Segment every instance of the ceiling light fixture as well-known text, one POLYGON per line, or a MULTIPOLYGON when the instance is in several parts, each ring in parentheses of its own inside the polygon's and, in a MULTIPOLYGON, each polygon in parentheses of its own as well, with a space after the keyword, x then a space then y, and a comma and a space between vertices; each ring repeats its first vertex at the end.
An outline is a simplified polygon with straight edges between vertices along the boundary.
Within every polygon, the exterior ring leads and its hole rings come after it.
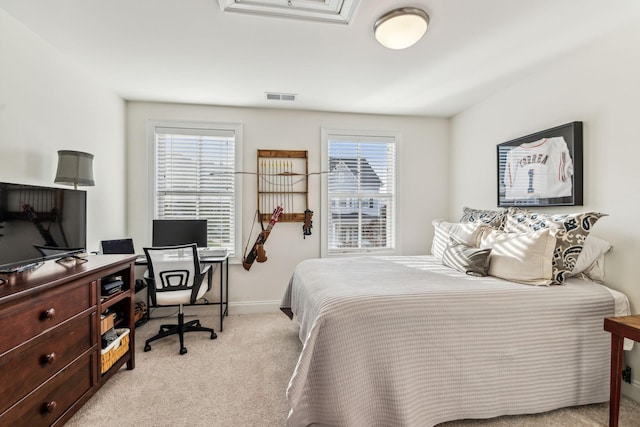
POLYGON ((376 21, 374 25, 374 34, 377 41, 384 46, 391 49, 404 49, 413 45, 421 39, 426 32, 429 24, 429 15, 422 9, 407 7, 395 9, 385 14, 376 21))

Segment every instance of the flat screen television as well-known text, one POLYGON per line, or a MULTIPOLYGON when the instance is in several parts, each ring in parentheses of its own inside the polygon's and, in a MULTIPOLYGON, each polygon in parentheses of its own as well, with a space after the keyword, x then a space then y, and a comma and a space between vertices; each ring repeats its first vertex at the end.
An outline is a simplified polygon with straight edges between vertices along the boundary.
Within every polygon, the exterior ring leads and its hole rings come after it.
POLYGON ((207 247, 207 219, 192 219, 188 220, 172 219, 153 219, 152 242, 153 247, 181 245, 185 244, 196 243, 198 247, 207 247))
POLYGON ((58 258, 66 254, 84 251, 86 247, 86 191, 0 182, 0 271, 11 271, 13 267, 54 258, 58 258))

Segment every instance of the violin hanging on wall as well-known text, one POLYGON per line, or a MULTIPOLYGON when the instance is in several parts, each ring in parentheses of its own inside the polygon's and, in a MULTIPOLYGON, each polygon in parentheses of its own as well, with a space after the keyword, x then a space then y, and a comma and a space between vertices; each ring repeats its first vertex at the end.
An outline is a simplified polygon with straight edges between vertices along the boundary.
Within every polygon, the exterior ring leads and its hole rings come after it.
POLYGON ((266 229, 263 229, 258 236, 251 250, 247 253, 245 248, 245 255, 243 258, 243 266, 245 270, 249 271, 254 261, 261 262, 267 261, 266 252, 264 249, 264 244, 268 238, 271 231, 275 225, 283 211, 283 209, 279 204, 274 211, 266 229))

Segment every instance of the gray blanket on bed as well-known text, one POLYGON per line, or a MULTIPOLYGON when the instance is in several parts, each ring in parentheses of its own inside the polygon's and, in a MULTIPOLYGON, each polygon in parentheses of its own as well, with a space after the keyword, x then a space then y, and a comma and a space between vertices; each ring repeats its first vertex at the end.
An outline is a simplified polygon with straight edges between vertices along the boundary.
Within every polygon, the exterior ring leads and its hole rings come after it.
POLYGON ((287 398, 291 408, 287 426, 307 426, 311 424, 338 426, 431 426, 447 420, 542 412, 562 407, 608 401, 610 336, 603 330, 603 318, 614 314, 614 303, 609 291, 594 283, 572 279, 564 286, 538 287, 514 283, 490 277, 482 278, 467 276, 441 265, 440 261, 430 256, 418 257, 383 257, 307 260, 297 265, 282 302, 282 311, 290 311, 298 322, 303 349, 287 390, 287 398))

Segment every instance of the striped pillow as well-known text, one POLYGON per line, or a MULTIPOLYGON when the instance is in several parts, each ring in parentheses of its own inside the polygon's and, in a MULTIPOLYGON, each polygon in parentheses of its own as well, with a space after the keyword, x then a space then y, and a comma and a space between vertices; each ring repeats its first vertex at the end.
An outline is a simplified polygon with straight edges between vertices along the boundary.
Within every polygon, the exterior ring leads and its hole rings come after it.
POLYGON ((444 251, 442 261, 444 265, 470 275, 477 276, 486 276, 488 272, 491 249, 489 248, 484 249, 466 246, 467 245, 451 242, 444 251))
POLYGON ((439 259, 442 259, 444 251, 451 241, 464 244, 468 246, 478 246, 480 234, 484 228, 489 227, 485 224, 475 223, 450 223, 441 219, 437 219, 432 221, 434 228, 434 237, 432 242, 431 253, 439 259))

